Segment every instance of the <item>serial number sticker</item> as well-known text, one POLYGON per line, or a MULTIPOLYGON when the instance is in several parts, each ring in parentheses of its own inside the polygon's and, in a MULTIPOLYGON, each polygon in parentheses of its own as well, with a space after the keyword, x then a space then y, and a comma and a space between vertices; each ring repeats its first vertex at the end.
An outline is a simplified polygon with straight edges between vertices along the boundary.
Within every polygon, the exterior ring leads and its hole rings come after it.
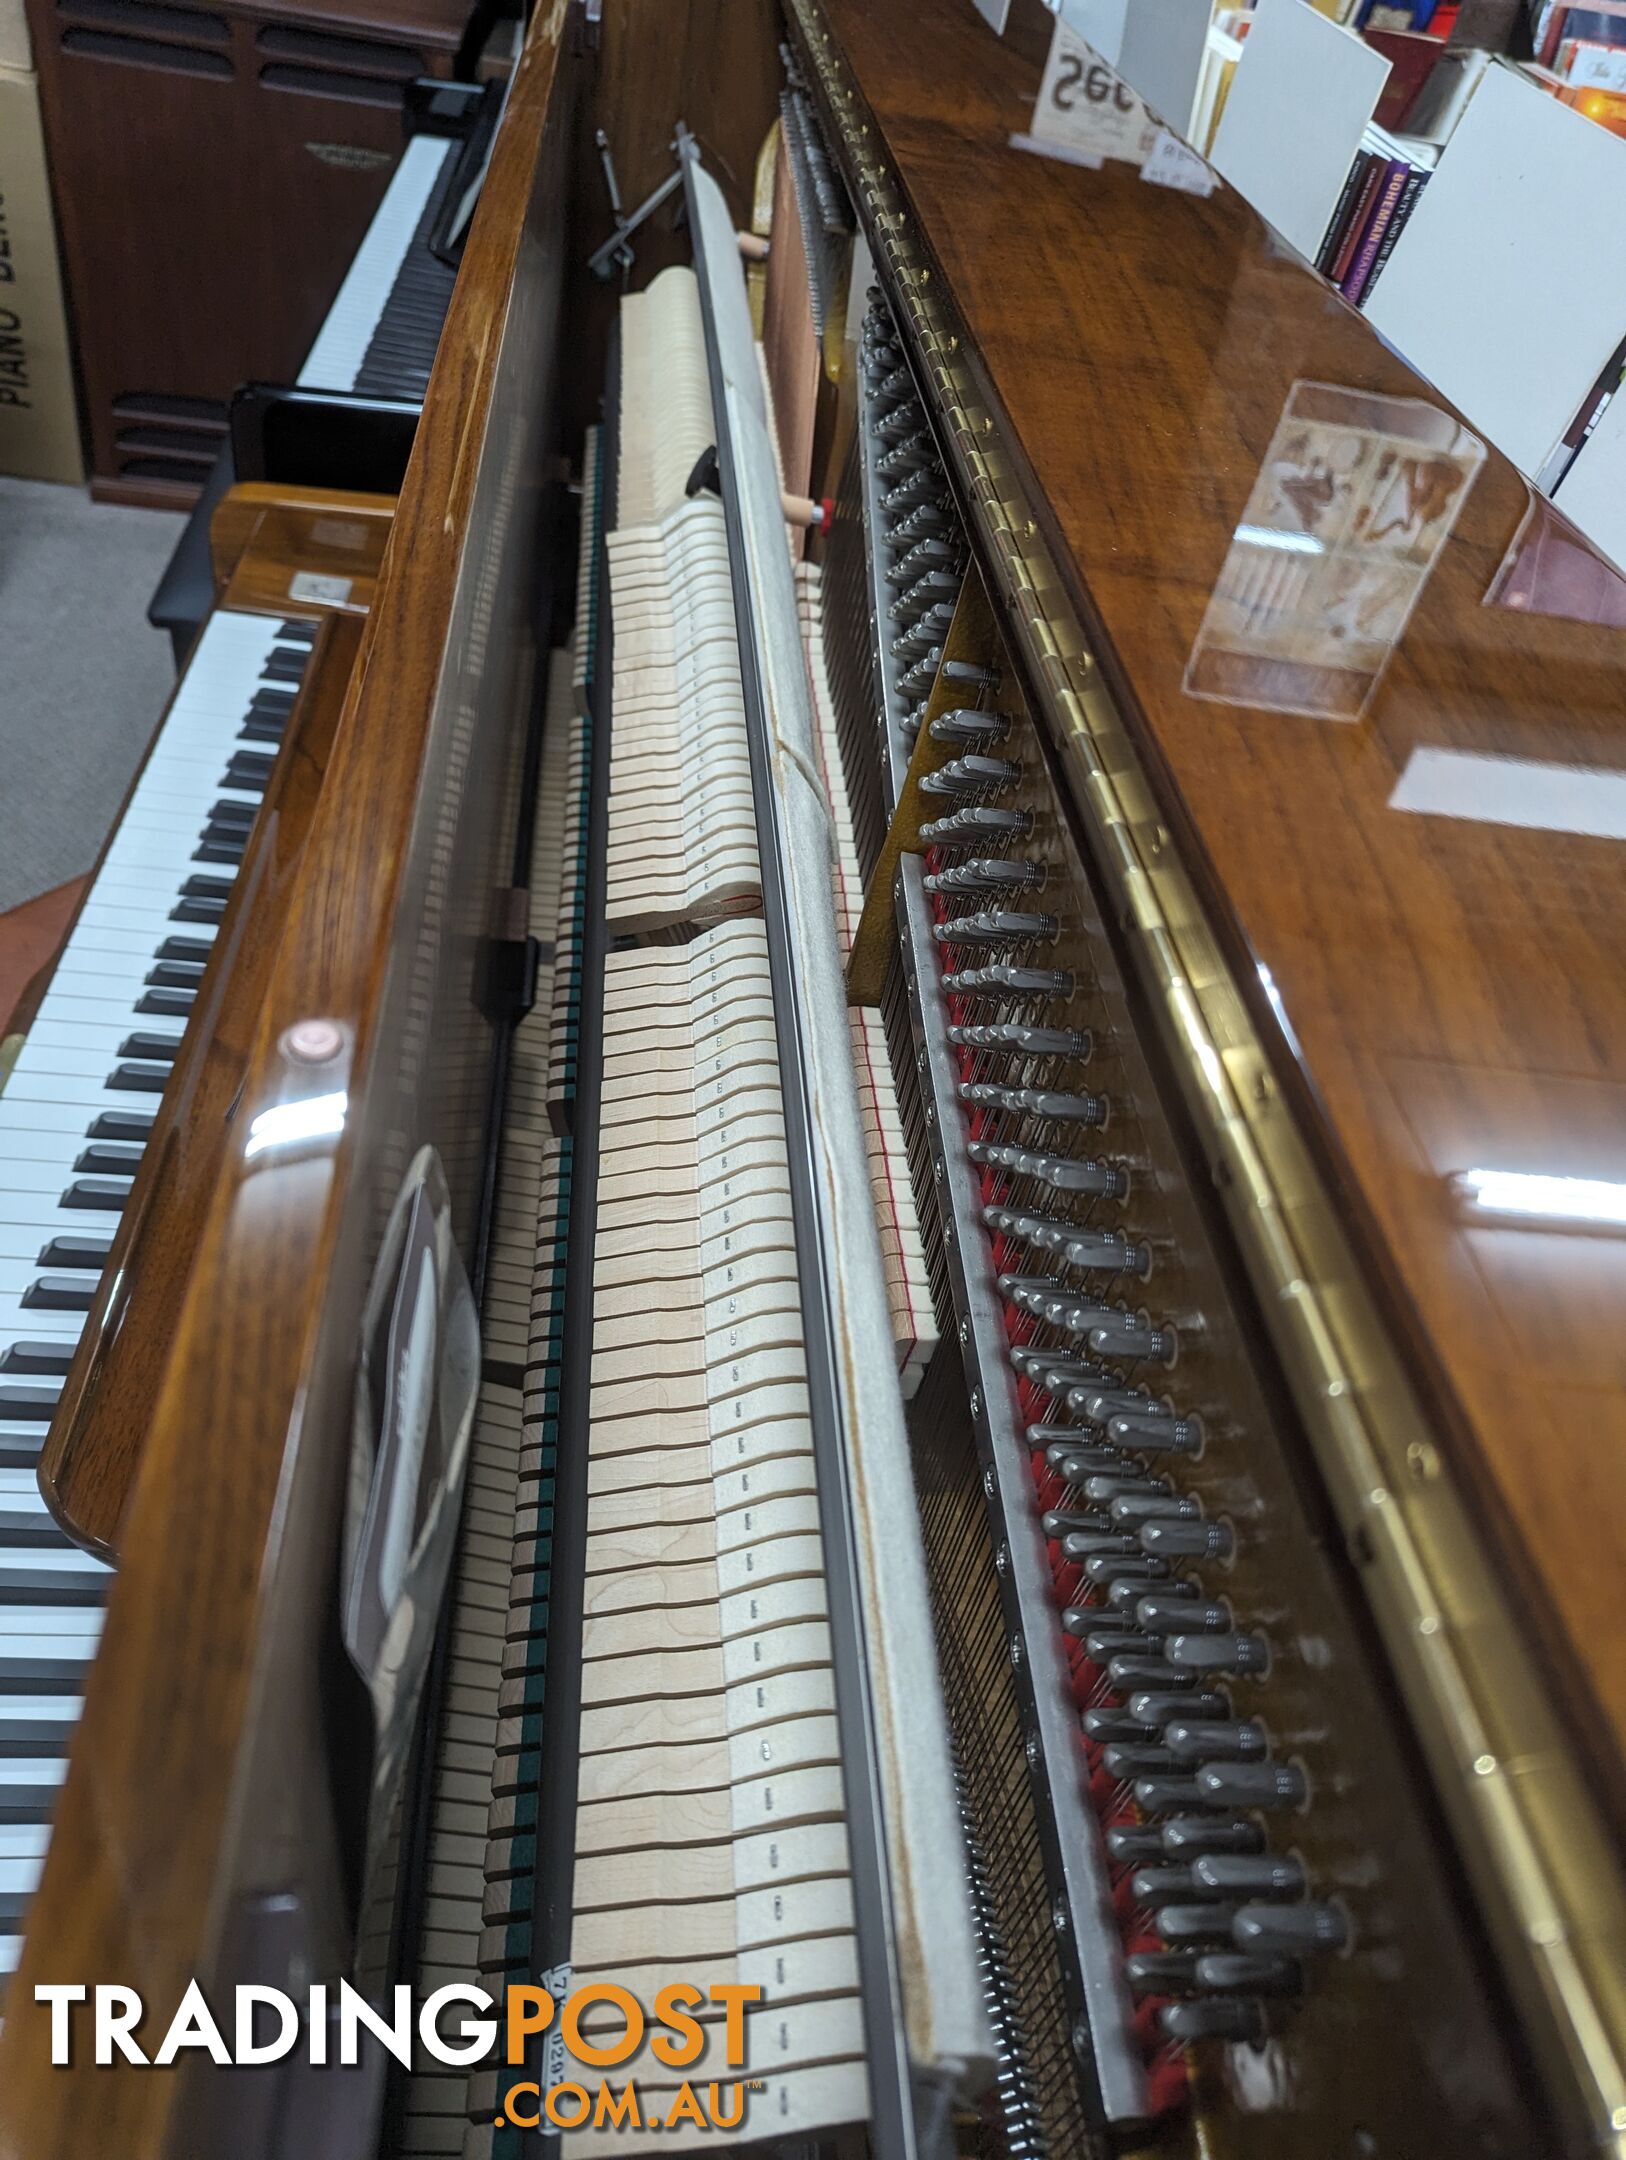
POLYGON ((289 581, 288 594, 291 599, 336 606, 344 605, 350 598, 354 584, 353 578, 300 570, 289 581))

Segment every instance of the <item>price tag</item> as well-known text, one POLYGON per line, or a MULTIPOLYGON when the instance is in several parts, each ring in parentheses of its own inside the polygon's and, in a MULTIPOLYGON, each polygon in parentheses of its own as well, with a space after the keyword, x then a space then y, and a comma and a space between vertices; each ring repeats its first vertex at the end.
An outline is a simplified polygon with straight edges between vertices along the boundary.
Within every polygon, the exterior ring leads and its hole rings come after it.
POLYGON ((1218 184, 1218 176, 1199 155, 1167 129, 1160 129, 1142 168, 1142 180, 1209 197, 1218 184))
POLYGON ((1067 23, 1057 22, 1029 134, 1011 138, 1019 146, 1075 162, 1097 164, 1113 157, 1140 164, 1149 152, 1157 126, 1141 100, 1067 23))

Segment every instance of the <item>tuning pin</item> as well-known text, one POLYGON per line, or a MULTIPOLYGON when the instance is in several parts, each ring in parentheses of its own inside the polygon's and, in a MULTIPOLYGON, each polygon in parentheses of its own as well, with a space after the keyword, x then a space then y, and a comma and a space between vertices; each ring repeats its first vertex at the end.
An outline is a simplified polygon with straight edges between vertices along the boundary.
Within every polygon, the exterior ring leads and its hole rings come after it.
POLYGON ((1199 1959, 1195 1952, 1186 1949, 1156 1952, 1134 1952, 1124 1960, 1124 1972, 1132 1992, 1138 1995, 1161 1995, 1187 1991, 1196 1985, 1199 1959))
POLYGON ((1097 1706, 1081 1712, 1080 1724, 1086 1736, 1101 1745, 1117 1742, 1130 1742, 1151 1737, 1150 1732, 1122 1710, 1097 1706))
POLYGON ((1228 1762, 1204 1764, 1196 1771, 1196 1781, 1205 1805, 1269 1811, 1297 1810, 1307 1806, 1309 1794, 1308 1781, 1297 1764, 1266 1762, 1228 1762))
MULTIPOLYGON (((943 818, 929 821, 920 827, 920 838, 925 845, 939 847, 985 842, 996 839, 1011 840, 1025 837, 1032 829, 1032 816, 1028 811, 1005 809, 985 804, 966 806, 943 818)), ((1071 995, 1073 978, 1069 975, 1058 977, 1065 987, 1049 993, 1064 996, 1071 995)))
POLYGON ((1162 1847, 1157 1826, 1134 1823, 1120 1823, 1107 1828, 1105 1842, 1109 1856, 1115 1863, 1126 1864, 1138 1861, 1154 1861, 1161 1855, 1162 1847))
POLYGON ((1292 1957, 1263 1955, 1230 1950, 1202 1953, 1196 1961, 1194 1980, 1198 1987, 1216 1992, 1284 1996, 1299 1995, 1303 1990, 1303 1970, 1292 1957))
POLYGON ((940 872, 929 874, 922 881, 925 889, 934 895, 968 892, 1038 890, 1045 883, 1044 865, 1015 859, 974 858, 940 872))
POLYGON ((1056 1191, 1102 1198, 1121 1199, 1128 1196, 1128 1177, 1118 1166, 1093 1160, 1043 1155, 1015 1146, 977 1141, 968 1144, 968 1154, 981 1166, 1007 1169, 1014 1175, 1030 1178, 1056 1191))
POLYGON ((1218 2040, 1235 2044, 1258 2043, 1266 2037, 1267 2019, 1261 2003, 1241 1995, 1204 1997, 1167 2004, 1159 2013, 1160 2026, 1169 2039, 1186 2046, 1202 2040, 1218 2040))
POLYGON ((1054 1056, 1087 1061, 1092 1047, 1092 1039, 1088 1031, 1030 1025, 1022 1022, 999 1022, 973 1025, 952 1025, 947 1032, 957 1046, 1008 1053, 1029 1058, 1054 1056))
POLYGON ((1229 1608, 1221 1603, 1211 1603, 1189 1596, 1170 1596, 1154 1591, 1139 1600, 1135 1608, 1137 1624, 1150 1635, 1159 1636, 1180 1631, 1229 1628, 1233 1623, 1229 1608))
POLYGON ((923 792, 935 795, 976 793, 988 789, 998 789, 1014 784, 1020 777, 1020 767, 1007 759, 975 754, 969 754, 948 762, 923 777, 920 785, 923 792))
POLYGON ((1090 1346, 1101 1356, 1139 1363, 1148 1362, 1173 1365, 1177 1359, 1178 1341, 1176 1331, 1167 1327, 1153 1327, 1146 1312, 1120 1311, 1105 1314, 1090 1335, 1090 1346))
POLYGON ((1165 1654, 1176 1668, 1198 1672, 1220 1672, 1238 1675, 1258 1675, 1268 1668, 1270 1655, 1268 1642, 1261 1634, 1240 1632, 1227 1633, 1195 1632, 1171 1636, 1165 1645, 1165 1654))
POLYGON ((1311 1901, 1290 1904, 1262 1903, 1244 1905, 1235 1914, 1231 1930, 1232 1941, 1240 1952, 1297 1956, 1346 1951, 1353 1938, 1348 1917, 1337 1904, 1311 1901))
POLYGON ((1170 1948, 1203 1942, 1222 1942, 1230 1940, 1235 1909, 1225 1903, 1194 1900, 1160 1907, 1154 1914, 1154 1924, 1158 1933, 1170 1948))
POLYGON ((1294 1857, 1267 1853, 1253 1854, 1212 1853, 1200 1856, 1192 1862, 1191 1874, 1201 1893, 1250 1901, 1265 1898, 1297 1898, 1303 1895, 1306 1884, 1305 1867, 1294 1857))
POLYGON ((993 1109, 1012 1116, 1031 1117, 1049 1123, 1067 1123, 1097 1130, 1104 1126, 1110 1113, 1107 1099, 1097 1095, 1045 1089, 1014 1089, 987 1082, 960 1082, 958 1089, 960 1100, 974 1107, 993 1109))
POLYGON ((1214 1720, 1223 1718, 1228 1707, 1225 1698, 1218 1693, 1192 1690, 1140 1690, 1129 1698, 1129 1712, 1132 1717, 1166 1734, 1171 1724, 1183 1718, 1214 1720))
POLYGON ((1183 1763, 1262 1763, 1269 1744, 1258 1717, 1205 1717, 1196 1715, 1172 1719, 1165 1738, 1183 1763))
POLYGON ((1200 1505, 1194 1500, 1172 1494, 1165 1484, 1160 1483, 1150 1489, 1126 1493, 1112 1503, 1113 1520, 1126 1529, 1136 1529, 1147 1520, 1162 1520, 1174 1515, 1197 1514, 1200 1505))
POLYGON ((1144 1410, 1120 1413, 1109 1418, 1107 1425, 1108 1438, 1116 1445, 1141 1452, 1178 1454, 1195 1457, 1202 1453, 1204 1430, 1201 1420, 1194 1416, 1176 1416, 1161 1405, 1153 1405, 1144 1410))
POLYGON ((1003 713, 967 708, 956 708, 940 713, 931 723, 929 731, 932 740, 949 745, 982 746, 1001 740, 1009 735, 1011 723, 1009 717, 1003 713))
POLYGON ((1193 1519, 1163 1519, 1143 1523, 1139 1535, 1144 1549, 1170 1559, 1226 1560, 1231 1557, 1234 1547, 1233 1533, 1227 1524, 1193 1519))

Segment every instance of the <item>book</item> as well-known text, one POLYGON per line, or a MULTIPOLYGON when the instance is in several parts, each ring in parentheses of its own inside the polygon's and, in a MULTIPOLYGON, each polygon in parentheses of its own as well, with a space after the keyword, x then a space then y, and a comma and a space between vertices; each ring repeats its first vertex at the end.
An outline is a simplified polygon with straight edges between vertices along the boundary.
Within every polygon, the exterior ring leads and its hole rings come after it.
POLYGON ((1391 72, 1374 114, 1375 123, 1384 128, 1404 128, 1407 124, 1407 116, 1446 50, 1442 41, 1429 34, 1368 29, 1364 34, 1366 42, 1391 62, 1391 72))
POLYGON ((1408 174, 1400 197, 1389 220, 1370 271, 1355 297, 1356 305, 1363 305, 1375 286, 1409 219, 1418 197, 1431 175, 1428 169, 1412 168, 1408 174))
POLYGON ((1363 222, 1344 275, 1338 282, 1346 297, 1357 304, 1371 273, 1381 244, 1412 168, 1403 160, 1393 158, 1382 161, 1379 180, 1368 215, 1363 222))
POLYGON ((1330 274, 1331 264, 1343 240, 1356 198, 1367 176, 1366 155, 1362 152, 1352 163, 1315 260, 1315 268, 1325 275, 1330 274))
POLYGON ((1363 152, 1367 170, 1353 206, 1347 216, 1343 233, 1327 273, 1333 282, 1341 286, 1361 237, 1386 170, 1386 161, 1375 153, 1363 152))

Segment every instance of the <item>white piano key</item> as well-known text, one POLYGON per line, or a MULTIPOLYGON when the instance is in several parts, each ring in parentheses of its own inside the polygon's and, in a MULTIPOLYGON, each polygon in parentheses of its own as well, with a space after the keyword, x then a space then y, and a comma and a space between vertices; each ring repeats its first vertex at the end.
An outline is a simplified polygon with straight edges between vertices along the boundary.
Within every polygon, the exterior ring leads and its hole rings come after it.
POLYGON ((344 390, 352 389, 396 276, 445 161, 456 147, 449 139, 419 136, 409 142, 384 197, 297 379, 300 386, 344 390))

